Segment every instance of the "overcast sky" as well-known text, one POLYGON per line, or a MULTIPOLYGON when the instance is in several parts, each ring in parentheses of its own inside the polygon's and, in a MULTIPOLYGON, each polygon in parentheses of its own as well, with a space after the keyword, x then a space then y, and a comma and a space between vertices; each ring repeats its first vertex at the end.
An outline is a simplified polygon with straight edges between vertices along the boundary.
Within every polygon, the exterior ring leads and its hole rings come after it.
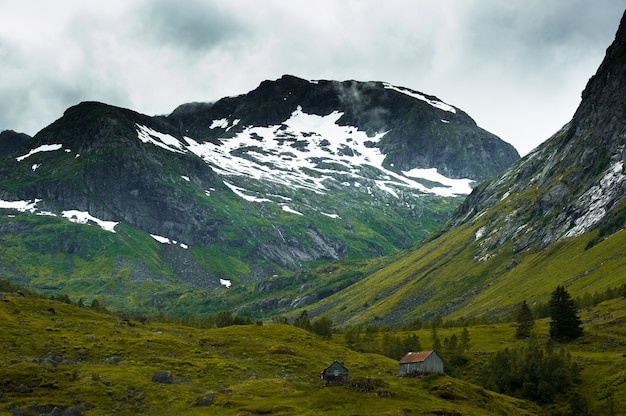
POLYGON ((214 101, 222 97, 243 94, 257 87, 261 81, 290 74, 309 79, 385 81, 433 95, 467 112, 482 127, 514 145, 523 156, 554 133, 571 118, 580 101, 580 93, 595 72, 613 38, 626 5, 626 0, 307 0, 109 0, 105 1, 65 0, 0 0, 0 130, 11 129, 32 135, 60 117, 66 108, 83 100, 94 100, 132 109, 149 115, 169 113, 181 103, 196 101, 214 101))

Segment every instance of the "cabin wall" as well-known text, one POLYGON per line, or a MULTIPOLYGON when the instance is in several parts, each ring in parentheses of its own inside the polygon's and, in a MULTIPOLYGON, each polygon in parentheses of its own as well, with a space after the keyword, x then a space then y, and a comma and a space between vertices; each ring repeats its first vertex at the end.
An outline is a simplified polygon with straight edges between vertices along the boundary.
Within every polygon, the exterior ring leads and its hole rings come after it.
POLYGON ((400 369, 399 373, 401 376, 410 374, 431 373, 443 373, 444 371, 443 361, 435 354, 431 354, 422 362, 412 363, 408 363, 400 364, 400 369))

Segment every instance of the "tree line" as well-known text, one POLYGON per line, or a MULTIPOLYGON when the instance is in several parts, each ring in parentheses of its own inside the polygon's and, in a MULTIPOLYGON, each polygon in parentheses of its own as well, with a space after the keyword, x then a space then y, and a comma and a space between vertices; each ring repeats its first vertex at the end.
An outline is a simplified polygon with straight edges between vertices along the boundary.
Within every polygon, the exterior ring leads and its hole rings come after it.
POLYGON ((554 349, 554 342, 568 342, 583 336, 583 330, 578 316, 576 304, 563 286, 557 286, 551 295, 548 305, 550 319, 549 326, 549 341, 542 346, 534 336, 534 315, 526 301, 522 302, 516 311, 516 339, 530 339, 526 346, 515 349, 506 348, 498 352, 488 361, 481 374, 484 386, 492 390, 509 395, 531 400, 541 404, 551 403, 556 394, 568 392, 571 387, 579 381, 580 370, 576 363, 572 363, 570 355, 562 348, 558 353, 554 349))
MULTIPOLYGON (((324 338, 329 339, 332 337, 333 329, 333 321, 329 318, 325 316, 320 317, 312 321, 309 319, 307 311, 304 309, 298 317, 294 319, 293 325, 316 334, 324 338)), ((289 322, 287 318, 283 317, 274 320, 275 323, 279 323, 288 324, 289 322)))

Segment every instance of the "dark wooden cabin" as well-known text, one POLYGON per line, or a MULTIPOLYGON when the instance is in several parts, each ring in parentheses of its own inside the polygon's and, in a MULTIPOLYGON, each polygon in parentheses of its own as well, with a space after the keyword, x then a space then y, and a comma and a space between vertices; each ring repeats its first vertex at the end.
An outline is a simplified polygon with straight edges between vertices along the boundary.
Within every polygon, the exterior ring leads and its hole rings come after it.
POLYGON ((341 363, 335 360, 329 367, 322 371, 321 375, 321 379, 327 384, 343 384, 347 383, 348 379, 348 369, 341 363))

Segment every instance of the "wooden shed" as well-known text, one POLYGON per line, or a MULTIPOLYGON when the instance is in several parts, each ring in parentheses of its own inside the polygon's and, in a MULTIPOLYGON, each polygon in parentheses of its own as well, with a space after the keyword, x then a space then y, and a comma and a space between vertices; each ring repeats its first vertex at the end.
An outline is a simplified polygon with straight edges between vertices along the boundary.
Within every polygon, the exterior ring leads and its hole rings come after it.
POLYGON ((429 373, 444 373, 444 364, 442 360, 435 351, 423 351, 419 352, 408 352, 399 362, 399 376, 424 374, 429 373))
POLYGON ((341 363, 335 360, 332 364, 322 371, 321 375, 321 379, 327 384, 342 384, 347 383, 348 379, 348 369, 341 363))

